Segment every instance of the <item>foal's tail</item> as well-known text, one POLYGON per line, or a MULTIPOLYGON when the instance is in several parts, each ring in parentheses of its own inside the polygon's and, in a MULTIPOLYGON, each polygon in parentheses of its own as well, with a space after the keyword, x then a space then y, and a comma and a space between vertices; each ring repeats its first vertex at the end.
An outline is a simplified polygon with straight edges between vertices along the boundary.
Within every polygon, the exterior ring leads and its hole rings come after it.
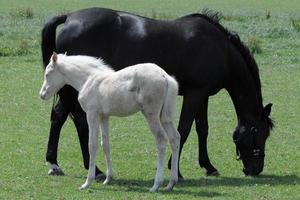
POLYGON ((43 64, 45 68, 48 64, 50 59, 53 52, 56 51, 56 30, 57 26, 58 26, 66 21, 67 17, 67 15, 59 15, 61 16, 56 16, 49 20, 44 26, 42 30, 41 46, 43 63, 43 64))
POLYGON ((175 116, 176 104, 176 100, 178 93, 178 84, 176 80, 172 77, 171 76, 167 76, 167 94, 165 98, 161 113, 161 121, 164 122, 171 122, 174 120, 175 116))

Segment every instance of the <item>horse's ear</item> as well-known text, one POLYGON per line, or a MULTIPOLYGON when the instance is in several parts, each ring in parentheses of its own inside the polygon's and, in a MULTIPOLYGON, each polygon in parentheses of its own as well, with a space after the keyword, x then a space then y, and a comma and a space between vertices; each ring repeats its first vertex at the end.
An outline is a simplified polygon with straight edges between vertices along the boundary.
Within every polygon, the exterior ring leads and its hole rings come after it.
POLYGON ((262 119, 264 119, 268 118, 271 112, 272 104, 273 103, 271 103, 267 104, 263 109, 262 114, 262 119))
POLYGON ((51 59, 53 63, 57 63, 57 55, 54 51, 53 54, 51 58, 51 59))

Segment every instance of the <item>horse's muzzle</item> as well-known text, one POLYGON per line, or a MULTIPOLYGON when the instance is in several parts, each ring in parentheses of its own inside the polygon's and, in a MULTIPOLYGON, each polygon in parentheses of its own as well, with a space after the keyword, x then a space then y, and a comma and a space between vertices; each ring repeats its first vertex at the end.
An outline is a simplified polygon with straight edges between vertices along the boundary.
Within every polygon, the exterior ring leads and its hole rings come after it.
POLYGON ((248 161, 243 160, 244 167, 243 171, 246 176, 257 176, 263 171, 264 165, 264 159, 262 158, 250 158, 246 160, 248 161))

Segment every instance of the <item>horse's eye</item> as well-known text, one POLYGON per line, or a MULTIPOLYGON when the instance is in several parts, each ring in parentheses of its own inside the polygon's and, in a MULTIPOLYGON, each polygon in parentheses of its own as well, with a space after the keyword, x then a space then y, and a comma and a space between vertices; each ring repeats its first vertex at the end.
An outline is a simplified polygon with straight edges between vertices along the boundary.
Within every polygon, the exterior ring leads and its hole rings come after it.
POLYGON ((239 129, 240 134, 242 134, 246 132, 246 127, 245 126, 241 126, 240 131, 239 129))
POLYGON ((257 133, 258 131, 259 130, 255 127, 251 127, 251 132, 253 133, 257 133))

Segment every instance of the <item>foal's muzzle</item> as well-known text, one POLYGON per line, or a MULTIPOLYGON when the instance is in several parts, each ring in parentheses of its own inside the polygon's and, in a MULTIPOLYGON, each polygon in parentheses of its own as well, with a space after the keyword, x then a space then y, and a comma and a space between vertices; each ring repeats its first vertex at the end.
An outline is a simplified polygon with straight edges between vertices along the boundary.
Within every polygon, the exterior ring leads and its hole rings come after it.
POLYGON ((47 90, 45 90, 42 88, 39 94, 40 98, 43 100, 48 100, 50 97, 46 91, 47 90))

